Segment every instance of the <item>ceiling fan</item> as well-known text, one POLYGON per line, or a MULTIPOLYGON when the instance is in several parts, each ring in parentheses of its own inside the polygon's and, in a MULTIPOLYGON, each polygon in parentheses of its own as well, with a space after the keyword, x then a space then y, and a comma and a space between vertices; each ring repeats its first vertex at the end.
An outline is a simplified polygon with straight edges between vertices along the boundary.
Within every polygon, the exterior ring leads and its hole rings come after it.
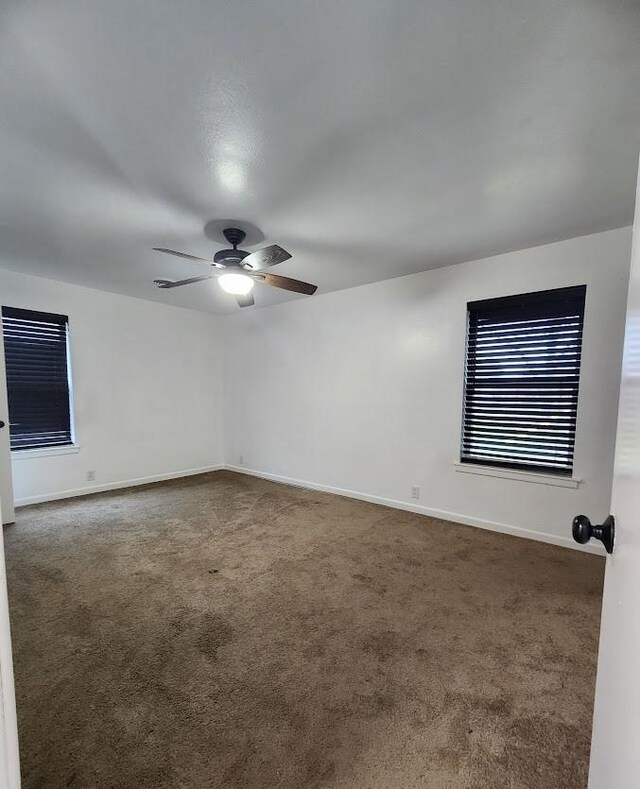
POLYGON ((222 233, 233 248, 217 251, 212 261, 189 254, 164 248, 154 248, 154 250, 205 263, 217 270, 213 273, 181 280, 157 279, 153 283, 160 288, 173 288, 217 277, 221 287, 226 292, 235 296, 240 307, 250 306, 255 303, 251 292, 256 282, 262 283, 293 292, 312 295, 316 292, 317 286, 298 280, 263 271, 267 268, 290 259, 291 255, 279 245, 269 246, 251 253, 237 248, 247 235, 243 230, 236 228, 226 228, 222 233))

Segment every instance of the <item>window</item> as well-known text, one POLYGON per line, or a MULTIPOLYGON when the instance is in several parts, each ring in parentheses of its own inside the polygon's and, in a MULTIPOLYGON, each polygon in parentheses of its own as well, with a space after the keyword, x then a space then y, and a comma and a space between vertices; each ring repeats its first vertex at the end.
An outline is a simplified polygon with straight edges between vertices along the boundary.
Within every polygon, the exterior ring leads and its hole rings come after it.
POLYGON ((72 444, 72 430, 70 408, 70 393, 67 354, 67 340, 68 320, 66 316, 6 307, 2 307, 2 314, 10 428, 10 442, 12 450, 29 449, 67 445, 72 444))
POLYGON ((572 474, 575 437, 586 285, 469 303, 461 462, 564 474, 572 474))

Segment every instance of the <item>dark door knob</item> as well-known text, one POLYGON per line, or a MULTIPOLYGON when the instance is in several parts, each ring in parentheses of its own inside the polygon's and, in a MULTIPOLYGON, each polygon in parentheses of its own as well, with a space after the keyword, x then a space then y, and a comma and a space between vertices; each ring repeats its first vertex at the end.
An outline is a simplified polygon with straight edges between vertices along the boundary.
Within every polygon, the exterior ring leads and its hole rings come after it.
POLYGON ((573 539, 580 544, 587 544, 591 538, 595 538, 601 541, 609 555, 613 552, 615 532, 615 521, 613 516, 609 515, 602 525, 593 525, 588 517, 584 515, 578 515, 573 519, 572 528, 573 539))
POLYGON ((5 425, 4 421, 0 420, 0 428, 3 428, 5 425))

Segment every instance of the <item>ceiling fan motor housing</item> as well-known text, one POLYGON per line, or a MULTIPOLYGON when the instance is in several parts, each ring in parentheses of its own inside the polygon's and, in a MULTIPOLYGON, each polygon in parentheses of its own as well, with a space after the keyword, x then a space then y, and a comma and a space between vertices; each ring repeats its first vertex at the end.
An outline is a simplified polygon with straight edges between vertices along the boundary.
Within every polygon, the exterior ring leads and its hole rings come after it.
POLYGON ((240 267, 241 261, 251 253, 237 249, 224 249, 215 253, 214 258, 214 263, 222 263, 227 267, 236 265, 240 267))

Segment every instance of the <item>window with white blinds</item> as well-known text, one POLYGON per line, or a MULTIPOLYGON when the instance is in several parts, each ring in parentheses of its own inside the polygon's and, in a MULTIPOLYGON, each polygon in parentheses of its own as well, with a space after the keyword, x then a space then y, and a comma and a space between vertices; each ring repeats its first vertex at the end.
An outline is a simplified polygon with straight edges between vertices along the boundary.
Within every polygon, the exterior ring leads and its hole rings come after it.
POLYGON ((564 474, 572 474, 576 426, 586 285, 469 303, 461 462, 564 474))
POLYGON ((10 429, 11 450, 31 449, 67 445, 72 443, 72 431, 67 353, 68 320, 66 316, 6 307, 2 307, 2 316, 10 429))

